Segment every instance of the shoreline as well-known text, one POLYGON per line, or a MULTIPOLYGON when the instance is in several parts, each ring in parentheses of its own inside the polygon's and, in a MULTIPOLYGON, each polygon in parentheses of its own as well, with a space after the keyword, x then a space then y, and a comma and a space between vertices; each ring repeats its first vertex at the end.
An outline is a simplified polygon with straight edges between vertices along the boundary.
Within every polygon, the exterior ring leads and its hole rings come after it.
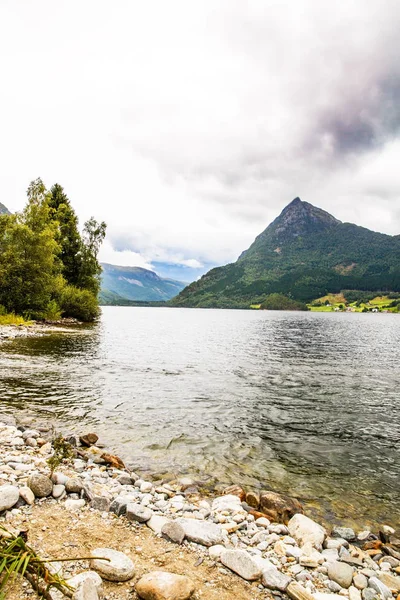
MULTIPOLYGON (((22 519, 27 520, 29 529, 34 530, 36 519, 29 519, 29 513, 56 509, 60 514, 84 523, 86 518, 98 518, 112 529, 119 524, 162 540, 167 546, 196 554, 208 568, 243 583, 261 597, 289 597, 293 600, 328 600, 323 594, 330 594, 329 600, 335 600, 335 595, 353 600, 371 600, 382 597, 387 600, 400 594, 400 542, 390 524, 383 525, 380 532, 354 531, 347 527, 336 527, 330 532, 304 514, 308 511, 297 500, 272 492, 264 492, 259 499, 253 492, 247 493, 238 486, 232 486, 215 498, 201 496, 193 480, 183 477, 174 482, 145 480, 126 468, 120 459, 98 445, 97 435, 70 436, 74 454, 70 462, 61 464, 50 481, 47 461, 54 452, 50 439, 51 432, 19 426, 1 424, 0 429, 0 499, 4 524, 9 525, 22 519)), ((207 599, 206 583, 197 582, 195 594, 207 599)), ((63 535, 61 529, 56 526, 52 534, 63 535)), ((188 573, 193 565, 186 556, 188 573)), ((140 590, 140 581, 135 581, 136 591, 140 590)), ((153 570, 151 560, 146 571, 153 570)), ((124 549, 114 544, 114 550, 124 549)))

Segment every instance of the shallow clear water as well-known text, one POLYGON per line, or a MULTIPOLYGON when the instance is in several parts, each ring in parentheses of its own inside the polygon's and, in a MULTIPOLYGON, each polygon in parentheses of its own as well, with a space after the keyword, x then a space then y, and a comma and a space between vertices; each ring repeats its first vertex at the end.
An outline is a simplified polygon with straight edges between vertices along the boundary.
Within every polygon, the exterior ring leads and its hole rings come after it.
POLYGON ((185 309, 105 307, 100 324, 74 333, 16 340, 0 346, 0 411, 32 415, 53 421, 61 430, 96 431, 106 443, 137 469, 158 472, 188 473, 210 483, 239 483, 257 488, 266 487, 295 494, 328 520, 343 519, 364 524, 375 521, 400 524, 400 316, 387 314, 301 313, 185 309))

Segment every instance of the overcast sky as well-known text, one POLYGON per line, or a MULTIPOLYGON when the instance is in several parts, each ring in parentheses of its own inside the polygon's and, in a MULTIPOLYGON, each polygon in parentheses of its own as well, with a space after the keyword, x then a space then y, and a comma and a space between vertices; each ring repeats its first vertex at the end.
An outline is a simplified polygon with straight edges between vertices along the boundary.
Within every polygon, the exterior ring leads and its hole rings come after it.
POLYGON ((391 234, 400 234, 400 2, 396 0, 294 0, 290 2, 263 0, 0 0, 0 200, 11 210, 21 210, 29 182, 40 175, 49 188, 55 181, 64 186, 82 222, 92 214, 108 223, 108 235, 100 257, 113 264, 154 266, 166 274, 165 262, 175 266, 170 272, 189 281, 212 265, 233 261, 296 195, 333 213, 338 218, 391 234))

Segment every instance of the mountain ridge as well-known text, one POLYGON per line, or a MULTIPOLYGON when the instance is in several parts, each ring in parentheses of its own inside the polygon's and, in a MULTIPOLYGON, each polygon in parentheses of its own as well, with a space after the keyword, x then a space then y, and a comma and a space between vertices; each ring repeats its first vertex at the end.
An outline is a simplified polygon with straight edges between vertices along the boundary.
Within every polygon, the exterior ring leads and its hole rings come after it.
POLYGON ((100 299, 100 304, 123 304, 127 301, 165 301, 171 299, 185 287, 186 283, 171 279, 161 277, 153 271, 139 267, 128 267, 109 264, 111 263, 101 263, 102 269, 100 299))
POLYGON ((0 202, 0 215, 10 215, 11 213, 5 205, 0 202))
POLYGON ((198 281, 185 288, 170 304, 177 306, 249 307, 252 303, 261 303, 270 293, 280 293, 304 302, 331 293, 339 292, 343 289, 382 290, 400 291, 400 236, 392 236, 372 231, 354 224, 341 222, 329 213, 296 197, 265 230, 261 232, 247 250, 241 253, 236 262, 210 270, 198 281))

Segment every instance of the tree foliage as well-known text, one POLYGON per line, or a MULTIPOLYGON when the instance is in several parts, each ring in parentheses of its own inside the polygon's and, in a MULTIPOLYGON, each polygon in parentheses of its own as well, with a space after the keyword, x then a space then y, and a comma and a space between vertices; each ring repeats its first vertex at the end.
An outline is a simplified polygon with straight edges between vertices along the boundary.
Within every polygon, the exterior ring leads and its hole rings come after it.
POLYGON ((28 201, 22 212, 16 214, 0 216, 0 303, 9 311, 32 318, 57 318, 61 316, 75 317, 87 321, 93 320, 98 312, 97 295, 101 270, 97 256, 105 234, 106 227, 105 223, 98 224, 93 217, 85 224, 83 235, 79 234, 77 217, 61 185, 55 184, 49 192, 40 178, 30 183, 27 193, 28 201))

